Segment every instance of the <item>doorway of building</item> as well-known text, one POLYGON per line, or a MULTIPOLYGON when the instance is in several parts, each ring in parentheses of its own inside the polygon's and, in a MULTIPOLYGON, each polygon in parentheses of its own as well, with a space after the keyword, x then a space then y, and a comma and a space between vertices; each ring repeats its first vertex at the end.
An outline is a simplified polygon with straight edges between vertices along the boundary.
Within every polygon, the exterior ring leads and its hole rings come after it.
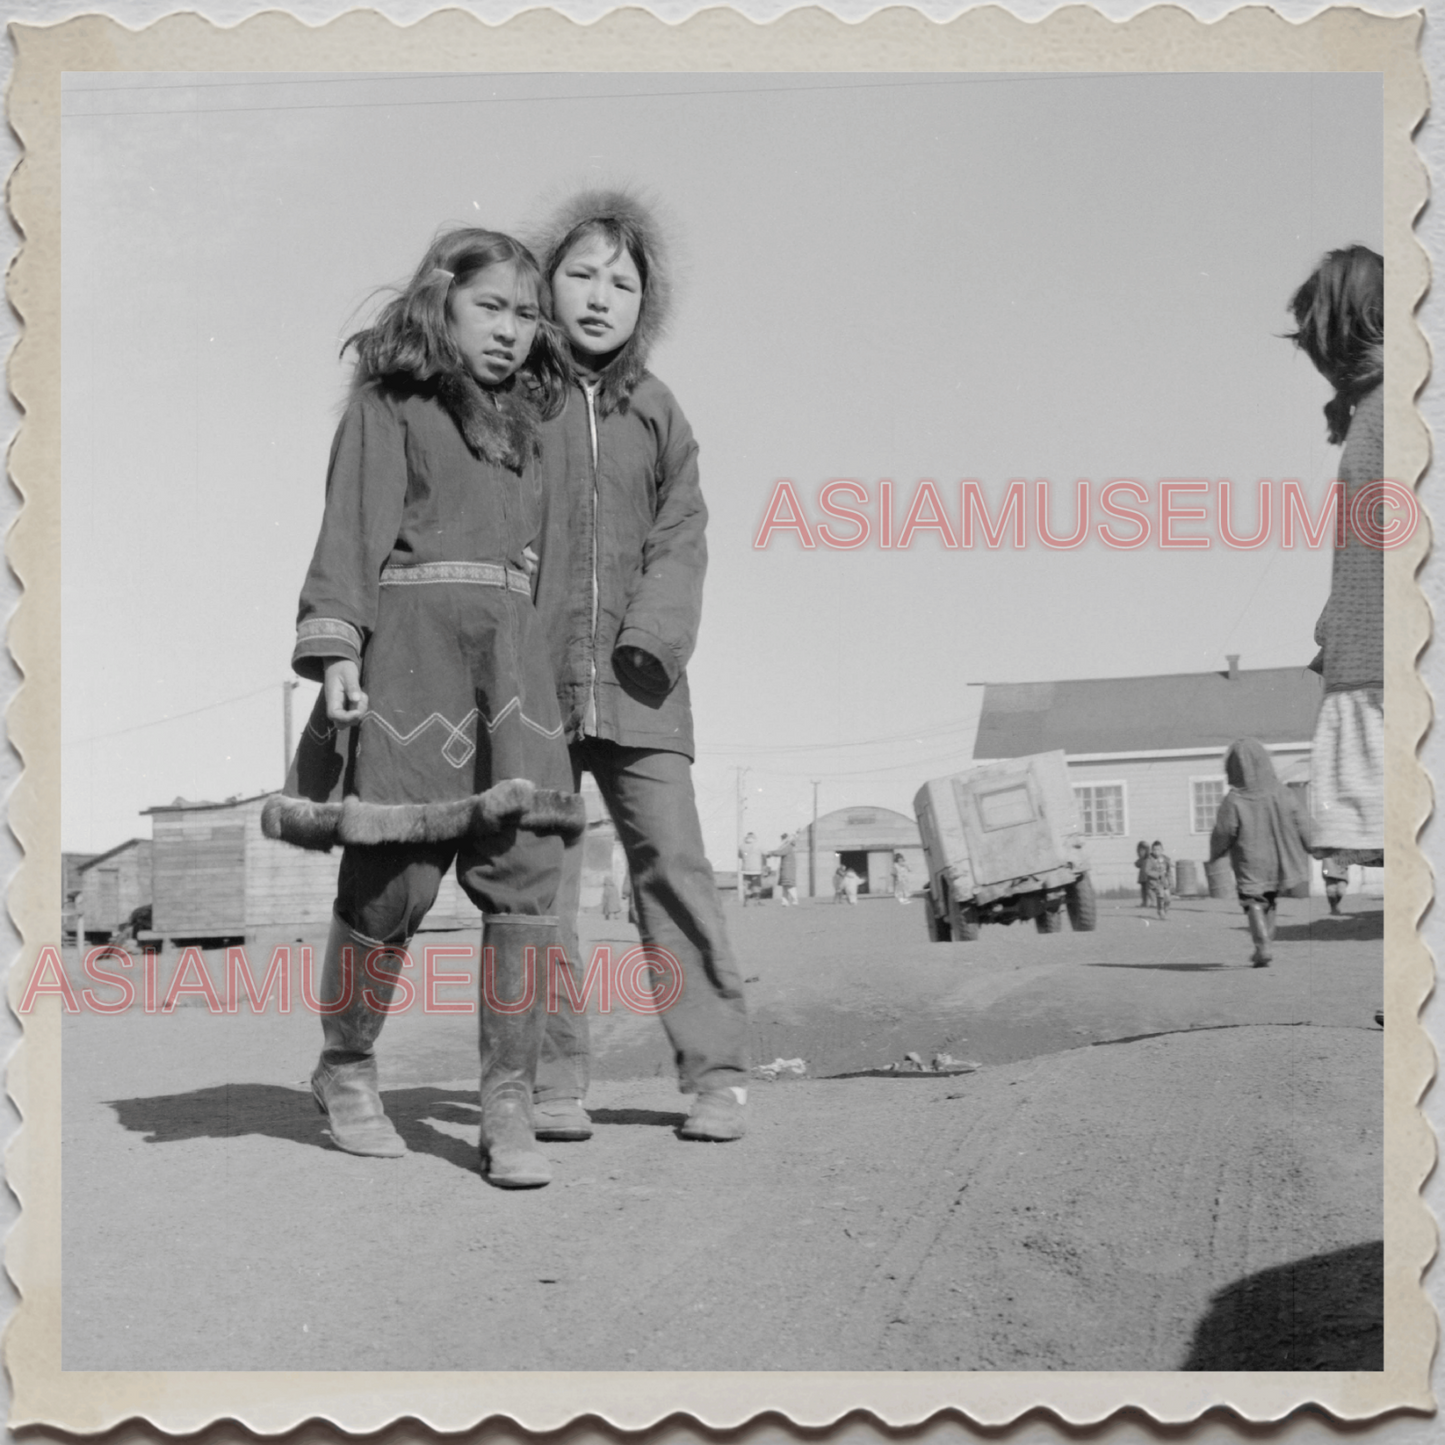
POLYGON ((865 850, 852 850, 838 853, 842 866, 850 868, 863 880, 859 888, 859 894, 867 894, 869 890, 869 852, 865 850))

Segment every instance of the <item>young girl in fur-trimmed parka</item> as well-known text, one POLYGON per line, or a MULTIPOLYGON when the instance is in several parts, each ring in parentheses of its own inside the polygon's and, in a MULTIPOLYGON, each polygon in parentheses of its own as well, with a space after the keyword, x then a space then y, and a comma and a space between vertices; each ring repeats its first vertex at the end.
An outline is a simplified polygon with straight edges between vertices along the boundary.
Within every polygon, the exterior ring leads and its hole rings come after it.
POLYGON ((374 1046, 411 940, 454 860, 461 886, 483 913, 480 1146, 488 1179, 505 1188, 543 1185, 551 1175, 532 1133, 530 1109, 544 1020, 548 947, 556 942, 555 902, 566 835, 578 834, 586 819, 575 796, 544 634, 535 613, 523 554, 539 528, 538 433, 544 415, 560 406, 565 374, 541 317, 546 285, 526 248, 500 233, 461 228, 438 237, 402 293, 346 345, 357 353, 353 392, 333 445, 321 531, 301 596, 294 670, 324 684, 282 796, 269 800, 262 818, 267 835, 311 848, 343 843, 335 911, 318 994, 324 1046, 311 1086, 337 1146, 356 1154, 387 1157, 407 1152, 379 1099, 374 1046))
MULTIPOLYGON (((570 349, 572 376, 565 410, 542 431, 546 513, 535 599, 549 638, 576 785, 584 770, 593 773, 626 852, 643 943, 669 953, 681 969, 681 994, 661 1016, 673 1047, 683 1090, 698 1096, 680 1133, 690 1139, 728 1141, 744 1134, 747 1070, 747 1020, 740 974, 729 947, 711 866, 706 859, 691 781, 693 733, 686 669, 698 633, 706 558, 706 510, 699 485, 698 448, 686 418, 668 388, 645 368, 650 350, 666 322, 670 288, 664 248, 655 217, 633 194, 617 191, 586 191, 563 204, 535 245, 552 291, 555 320, 570 349)), ((549 1014, 534 1108, 538 1138, 586 1139, 592 1128, 581 1102, 589 1079, 589 1049, 585 1015, 570 1013, 565 1002, 549 1014)), ((558 911, 569 962, 581 981, 576 922, 583 848, 568 848, 558 911)))

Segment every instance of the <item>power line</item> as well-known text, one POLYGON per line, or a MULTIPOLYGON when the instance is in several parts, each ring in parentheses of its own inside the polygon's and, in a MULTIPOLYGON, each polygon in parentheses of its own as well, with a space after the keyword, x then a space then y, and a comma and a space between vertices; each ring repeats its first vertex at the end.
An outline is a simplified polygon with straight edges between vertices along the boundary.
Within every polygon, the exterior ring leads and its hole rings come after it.
POLYGON ((62 747, 72 747, 84 745, 144 730, 178 720, 194 716, 274 691, 278 684, 273 682, 244 694, 224 699, 183 712, 175 713, 124 728, 83 738, 62 741, 62 747))

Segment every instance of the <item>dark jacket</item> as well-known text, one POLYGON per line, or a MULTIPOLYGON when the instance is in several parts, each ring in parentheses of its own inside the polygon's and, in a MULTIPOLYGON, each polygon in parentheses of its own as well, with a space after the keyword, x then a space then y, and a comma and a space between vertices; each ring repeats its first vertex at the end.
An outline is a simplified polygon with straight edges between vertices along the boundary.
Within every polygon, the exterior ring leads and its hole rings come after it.
POLYGON ((1279 782, 1267 750, 1255 739, 1245 738, 1232 745, 1226 757, 1226 774, 1231 787, 1219 806, 1211 840, 1210 861, 1229 854, 1240 895, 1284 892, 1307 881, 1310 875, 1308 849, 1310 842, 1308 826, 1291 792, 1279 782))
POLYGON ((570 742, 591 735, 621 745, 695 754, 686 667, 697 641, 706 561, 706 509, 700 489, 696 445, 688 422, 666 385, 645 372, 623 405, 604 413, 580 383, 573 384, 563 414, 542 428, 543 513, 534 599, 548 636, 560 707, 570 742), (641 648, 657 665, 638 671, 616 655, 619 648, 641 648), (596 428, 598 465, 593 466, 592 427, 596 428))

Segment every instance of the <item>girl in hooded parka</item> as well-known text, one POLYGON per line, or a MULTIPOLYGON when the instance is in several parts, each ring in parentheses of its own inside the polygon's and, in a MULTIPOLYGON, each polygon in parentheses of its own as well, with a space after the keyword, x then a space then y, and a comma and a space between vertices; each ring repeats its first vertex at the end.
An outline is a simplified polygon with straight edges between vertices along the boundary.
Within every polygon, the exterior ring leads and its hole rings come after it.
MULTIPOLYGON (((548 634, 575 782, 592 772, 626 850, 642 942, 670 954, 681 971, 682 994, 661 1016, 675 1053, 682 1089, 698 1096, 681 1132, 684 1138, 724 1141, 743 1135, 747 1072, 747 1021, 741 978, 729 946, 711 866, 705 854, 689 771, 694 749, 686 666, 696 643, 706 562, 705 511, 692 430, 669 389, 646 369, 647 357, 666 320, 670 288, 664 248, 655 217, 636 197, 620 191, 586 191, 567 201, 535 244, 553 295, 556 322, 569 347, 573 371, 565 409, 543 432, 544 521, 535 599, 548 634)), ((590 1057, 585 1015, 563 1001, 548 1022, 534 1110, 539 1138, 586 1139, 592 1126, 580 1102, 587 1089, 590 1057)), ((583 848, 568 847, 557 911, 575 978, 582 978, 575 925, 583 848)))
POLYGON ((348 346, 358 354, 352 394, 333 446, 320 534, 301 595, 293 670, 324 685, 295 756, 285 794, 268 800, 262 819, 266 834, 310 849, 344 845, 317 1006, 322 1016, 323 1049, 311 1083, 336 1145, 352 1153, 391 1158, 407 1151, 378 1094, 375 1043, 409 958, 404 952, 454 861, 461 886, 483 913, 480 1144, 488 1178, 506 1188, 548 1183, 549 1163, 536 1149, 530 1111, 544 1018, 544 981, 566 834, 578 835, 586 820, 571 778, 545 639, 533 606, 525 552, 539 528, 538 455, 541 418, 560 405, 565 373, 541 315, 545 288, 534 258, 518 242, 496 232, 459 228, 436 239, 405 289, 348 346))
POLYGON ((1211 838, 1210 862, 1229 854, 1241 904, 1245 912, 1254 944, 1253 962, 1256 967, 1267 967, 1272 957, 1270 946, 1276 929, 1276 896, 1309 880, 1309 827, 1289 790, 1279 782, 1267 751, 1259 741, 1247 737, 1233 744, 1226 755, 1226 777, 1231 786, 1219 806, 1211 838))

